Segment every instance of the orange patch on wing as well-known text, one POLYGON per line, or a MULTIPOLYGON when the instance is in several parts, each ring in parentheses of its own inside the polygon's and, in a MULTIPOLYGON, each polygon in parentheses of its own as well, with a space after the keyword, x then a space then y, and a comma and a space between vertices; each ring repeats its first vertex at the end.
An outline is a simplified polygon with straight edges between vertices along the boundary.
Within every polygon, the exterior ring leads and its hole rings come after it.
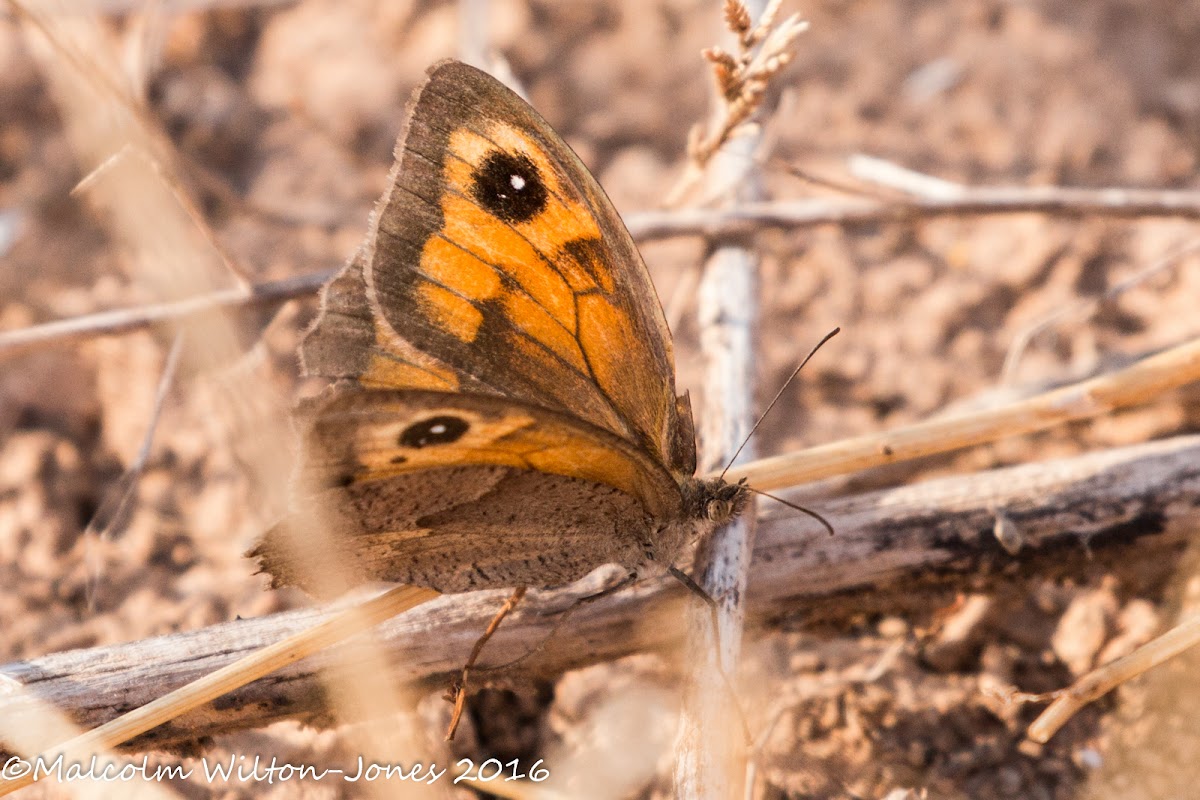
POLYGON ((458 380, 448 368, 425 368, 388 358, 379 354, 372 354, 368 367, 358 378, 358 384, 371 388, 418 388, 449 391, 455 390, 459 387, 458 380))
MULTIPOLYGON (((453 132, 450 136, 448 142, 448 148, 449 152, 466 162, 471 168, 481 163, 490 152, 496 149, 496 145, 486 137, 466 128, 462 128, 453 132)), ((451 162, 448 158, 446 164, 450 166, 451 162)), ((526 145, 532 144, 525 139, 526 145)), ((523 152, 525 148, 516 148, 523 152)))
MULTIPOLYGON (((474 170, 498 146, 505 151, 525 155, 534 163, 549 192, 546 207, 534 219, 513 225, 527 241, 522 249, 534 249, 543 257, 554 262, 565 276, 572 290, 581 291, 596 287, 598 277, 602 288, 612 292, 612 279, 604 265, 587 265, 600 267, 596 277, 564 253, 564 246, 575 239, 600 239, 602 234, 584 199, 580 197, 577 188, 567 182, 537 143, 513 127, 494 122, 482 136, 466 129, 455 132, 450 139, 450 151, 461 160, 447 159, 445 169, 448 182, 466 197, 470 197, 474 179, 474 170)), ((505 249, 512 261, 529 263, 530 259, 518 250, 505 249)), ((483 211, 478 211, 493 224, 508 228, 483 211)), ((453 219, 447 212, 444 218, 453 219)))
POLYGON ((452 416, 468 422, 467 431, 461 438, 451 443, 420 447, 404 447, 399 444, 404 431, 420 419, 411 415, 398 414, 395 421, 362 427, 358 432, 354 452, 365 472, 364 479, 374 480, 412 471, 459 464, 496 465, 529 468, 521 447, 507 443, 504 438, 532 425, 534 421, 527 416, 517 413, 498 418, 487 418, 455 407, 443 410, 429 409, 421 412, 420 420, 440 416, 452 416), (398 455, 403 457, 402 462, 395 461, 398 455))
POLYGON ((662 387, 656 376, 655 363, 646 348, 634 333, 628 315, 602 295, 592 294, 579 297, 579 343, 593 368, 593 374, 600 388, 610 397, 635 397, 643 400, 629 409, 636 416, 631 420, 640 431, 650 437, 655 437, 663 430, 662 405, 656 396, 662 387))
POLYGON ((397 409, 394 420, 359 427, 353 450, 360 466, 355 481, 381 480, 408 472, 452 465, 495 465, 534 470, 592 481, 613 487, 639 499, 651 514, 666 516, 678 510, 661 507, 662 500, 634 460, 602 441, 590 438, 584 430, 544 420, 539 421, 518 410, 500 416, 482 415, 457 407, 423 409, 418 416, 397 409), (468 422, 467 432, 455 442, 435 446, 403 447, 399 443, 405 430, 417 421, 440 415, 453 416, 468 422))
MULTIPOLYGON (((601 235, 595 221, 584 206, 572 203, 568 205, 552 199, 541 214, 529 222, 518 225, 520 229, 537 249, 551 257, 557 262, 565 244, 578 239, 596 239, 601 235)), ((575 277, 578 283, 571 287, 579 291, 595 287, 597 283, 590 274, 583 273, 575 277)), ((611 276, 599 275, 601 284, 608 282, 607 291, 612 289, 611 276)))
POLYGON ((453 370, 432 356, 417 349, 409 342, 399 337, 386 321, 376 315, 374 322, 374 344, 377 351, 370 354, 370 361, 358 381, 361 385, 382 388, 422 388, 453 391, 460 388, 458 376, 453 370))
MULTIPOLYGON (((519 226, 536 248, 547 254, 558 255, 565 244, 577 239, 601 239, 602 233, 588 206, 588 201, 568 177, 563 175, 536 142, 514 127, 494 121, 486 131, 488 139, 507 151, 523 153, 533 161, 551 194, 546 209, 534 219, 519 226)), ((596 282, 588 276, 577 284, 572 281, 572 288, 579 291, 595 287, 596 282)), ((612 291, 611 277, 605 269, 599 276, 603 289, 612 291)), ((473 144, 472 150, 477 153, 480 161, 494 147, 481 147, 473 144)))
POLYGON ((442 201, 443 215, 446 221, 441 233, 445 238, 470 251, 480 259, 510 276, 539 304, 564 326, 574 329, 574 309, 572 293, 565 280, 544 261, 539 253, 513 228, 500 222, 466 198, 448 194, 442 201))
MULTIPOLYGON (((506 315, 513 325, 539 342, 581 372, 586 374, 587 368, 578 343, 570 332, 557 324, 544 309, 523 295, 514 292, 506 295, 504 299, 504 307, 506 315)), ((539 359, 544 358, 544 354, 535 350, 531 353, 539 359)))
POLYGON ((619 489, 640 500, 651 514, 657 516, 668 516, 672 509, 658 507, 657 496, 652 491, 648 491, 640 472, 629 459, 611 449, 576 438, 562 441, 556 445, 530 454, 526 457, 537 471, 581 478, 619 489))
POLYGON ((598 239, 600 235, 594 221, 583 207, 573 205, 569 208, 553 200, 547 206, 546 210, 535 219, 518 226, 536 248, 548 255, 564 274, 572 289, 578 292, 599 287, 610 293, 615 286, 607 266, 594 261, 584 265, 565 248, 571 242, 582 239, 598 239), (585 215, 587 225, 580 224, 581 215, 585 215))
POLYGON ((415 295, 423 311, 436 325, 460 340, 468 343, 474 340, 483 321, 483 314, 467 300, 439 285, 426 281, 420 281, 415 288, 415 295))
POLYGON ((453 289, 460 294, 475 300, 485 300, 495 296, 500 289, 501 279, 495 268, 453 243, 435 234, 423 247, 420 266, 421 272, 440 284, 453 289))

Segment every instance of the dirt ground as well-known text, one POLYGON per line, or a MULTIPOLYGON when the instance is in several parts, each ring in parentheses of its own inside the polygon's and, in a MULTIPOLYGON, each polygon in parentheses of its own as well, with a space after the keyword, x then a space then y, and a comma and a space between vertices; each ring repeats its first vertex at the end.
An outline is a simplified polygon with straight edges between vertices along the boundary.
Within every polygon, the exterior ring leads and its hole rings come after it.
MULTIPOLYGON (((270 481, 287 472, 287 442, 247 428, 248 409, 279 408, 298 388, 293 348, 315 309, 311 300, 289 304, 263 333, 265 314, 240 315, 242 359, 212 365, 205 338, 185 339, 181 372, 168 391, 150 457, 128 507, 113 510, 145 434, 172 338, 168 331, 101 338, 5 360, 0 378, 0 662, 153 636, 307 604, 299 593, 269 592, 241 553, 280 509, 270 481)), ((1181 798, 1194 796, 1198 659, 1181 659, 1086 710, 1044 749, 1022 748, 1023 729, 1038 710, 998 704, 991 688, 1045 692, 1136 646, 1170 623, 1198 590, 1187 563, 1153 587, 1125 585, 1119 574, 1045 582, 1026 597, 967 596, 930 618, 978 613, 968 652, 944 653, 931 620, 874 615, 840 634, 806 632, 799 622, 755 632, 740 681, 788 702, 751 705, 751 724, 765 741, 756 760, 762 798, 878 798, 908 788, 935 798, 1181 798)), ((836 194, 793 173, 851 184, 846 158, 859 152, 963 184, 1193 187, 1200 144, 1200 5, 1159 1, 829 2, 794 7, 812 22, 771 98, 765 185, 774 199, 836 194)), ((102 28, 145 91, 148 116, 179 152, 178 187, 193 197, 225 257, 256 282, 337 267, 360 241, 371 205, 382 190, 407 96, 430 63, 458 52, 457 3, 312 0, 191 13, 154 20, 114 13, 102 28)), ((765 424, 757 444, 764 455, 912 423, 996 388, 1005 354, 1022 332, 1054 312, 1101 293, 1194 239, 1193 224, 1177 220, 1104 221, 1028 214, 842 228, 830 226, 761 235, 763 304, 757 355, 761 394, 769 397, 808 347, 835 324, 843 328, 765 424)), ((593 170, 622 213, 657 207, 682 167, 687 128, 708 109, 709 79, 699 51, 720 38, 719 3, 695 0, 493 1, 483 32, 539 109, 593 170)), ((71 194, 84 174, 115 151, 104 131, 80 126, 46 67, 65 51, 32 47, 10 14, 0 28, 0 329, 23 326, 233 284, 225 266, 191 284, 166 271, 167 248, 149 268, 120 231, 130 220, 96 210, 91 193, 132 191, 100 174, 90 188, 71 194)), ((675 674, 650 654, 573 673, 535 692, 489 691, 477 699, 457 755, 588 760, 610 780, 594 796, 668 797, 675 674), (655 777, 624 786, 588 734, 602 712, 638 722, 662 751, 655 777), (654 697, 635 713, 617 699, 654 697)), ((1122 293, 1093 316, 1071 315, 1034 339, 1017 367, 1017 382, 1034 386, 1084 375, 1198 335, 1199 259, 1191 256, 1122 293)), ((940 459, 906 476, 910 479, 1057 457, 1186 432, 1198 425, 1188 396, 1174 395, 1145 408, 940 459)), ((706 243, 683 237, 642 248, 666 307, 674 308, 679 379, 703 408, 692 291, 706 243)), ((340 733, 283 724, 212 741, 210 754, 263 754, 312 763, 350 761, 354 749, 340 733)), ((171 785, 184 797, 358 797, 360 789, 307 782, 214 784, 192 779, 171 785)), ((143 234, 166 228, 164 206, 147 205, 134 218, 143 234)), ((21 796, 66 797, 63 787, 42 786, 21 796)))

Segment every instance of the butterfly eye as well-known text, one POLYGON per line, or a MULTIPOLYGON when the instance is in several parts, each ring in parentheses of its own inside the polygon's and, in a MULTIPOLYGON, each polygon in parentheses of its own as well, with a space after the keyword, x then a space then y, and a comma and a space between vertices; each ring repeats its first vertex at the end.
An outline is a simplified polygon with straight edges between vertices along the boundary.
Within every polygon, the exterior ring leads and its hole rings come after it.
POLYGON ((711 521, 722 523, 731 518, 732 507, 730 503, 724 500, 715 499, 709 501, 706 506, 706 516, 711 521))
POLYGON ((411 425, 400 434, 398 441, 402 447, 417 448, 451 443, 456 441, 464 435, 470 427, 468 423, 460 417, 446 416, 437 416, 411 425))
POLYGON ((546 208, 549 192, 536 166, 530 158, 524 154, 501 151, 493 151, 486 156, 473 175, 474 184, 472 190, 473 197, 483 208, 505 222, 514 223, 526 222, 534 218, 546 208))

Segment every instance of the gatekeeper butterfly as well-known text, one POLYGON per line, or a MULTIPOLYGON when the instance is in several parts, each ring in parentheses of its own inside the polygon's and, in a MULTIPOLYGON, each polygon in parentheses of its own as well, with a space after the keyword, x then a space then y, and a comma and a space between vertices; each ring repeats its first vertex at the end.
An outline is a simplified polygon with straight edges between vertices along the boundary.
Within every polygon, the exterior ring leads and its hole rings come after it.
POLYGON ((306 584, 290 545, 289 527, 318 518, 358 579, 402 582, 448 592, 512 586, 550 587, 575 580, 603 563, 617 563, 640 575, 668 568, 687 542, 735 516, 746 502, 746 486, 695 477, 696 453, 689 397, 676 395, 671 337, 648 271, 612 204, 583 164, 537 112, 497 80, 465 64, 448 61, 435 65, 410 102, 407 127, 398 140, 388 187, 372 215, 367 239, 344 269, 323 288, 320 313, 300 348, 304 371, 335 381, 324 394, 301 404, 302 450, 294 512, 264 536, 252 552, 276 585, 306 584))

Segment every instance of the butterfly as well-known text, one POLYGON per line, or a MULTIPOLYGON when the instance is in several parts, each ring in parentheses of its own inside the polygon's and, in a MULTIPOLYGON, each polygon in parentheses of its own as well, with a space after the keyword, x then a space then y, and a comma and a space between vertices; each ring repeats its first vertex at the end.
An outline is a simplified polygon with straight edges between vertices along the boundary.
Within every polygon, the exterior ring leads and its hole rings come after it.
POLYGON ((305 373, 333 380, 327 391, 297 408, 302 440, 293 510, 250 551, 276 586, 307 583, 289 534, 317 518, 357 580, 398 582, 452 592, 513 586, 547 588, 575 581, 602 564, 618 563, 639 576, 667 570, 689 542, 738 515, 749 492, 745 485, 696 477, 696 452, 690 399, 676 394, 672 340, 649 273, 615 209, 586 167, 538 113, 500 82, 469 65, 447 60, 433 66, 412 99, 386 190, 372 215, 366 240, 340 273, 323 288, 319 315, 300 348, 305 373))

